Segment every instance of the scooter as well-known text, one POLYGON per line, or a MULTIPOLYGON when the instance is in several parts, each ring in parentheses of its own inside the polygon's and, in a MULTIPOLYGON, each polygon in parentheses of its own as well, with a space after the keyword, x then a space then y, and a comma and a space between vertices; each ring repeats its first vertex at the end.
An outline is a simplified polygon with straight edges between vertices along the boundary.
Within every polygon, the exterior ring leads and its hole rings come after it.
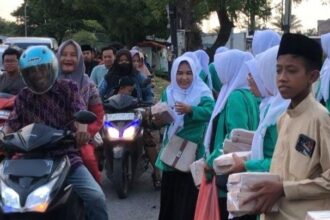
POLYGON ((123 199, 127 197, 129 189, 132 184, 133 180, 139 176, 148 169, 148 165, 149 161, 145 155, 142 138, 144 130, 142 120, 143 122, 144 107, 149 104, 138 103, 136 99, 128 95, 115 95, 109 99, 103 104, 106 112, 102 134, 104 144, 105 164, 106 175, 113 184, 119 198, 123 199))
MULTIPOLYGON (((0 219, 9 220, 37 220, 42 219, 53 220, 57 219, 66 220, 84 220, 84 207, 81 200, 73 191, 71 185, 66 184, 66 180, 70 170, 70 162, 68 156, 54 156, 54 150, 67 149, 73 150, 75 142, 72 132, 67 130, 61 130, 53 128, 43 124, 35 123, 24 127, 16 132, 5 135, 2 139, 0 146, 6 153, 6 157, 0 165, 0 219)), ((75 121, 84 124, 91 123, 96 120, 96 116, 92 112, 82 111, 75 114, 75 121)))
MULTIPOLYGON (((9 115, 13 108, 14 102, 16 96, 15 96, 11 94, 5 93, 0 92, 0 130, 4 125, 4 124, 8 119, 9 115)), ((5 156, 3 151, 0 150, 0 162, 3 160, 4 156, 5 156)))

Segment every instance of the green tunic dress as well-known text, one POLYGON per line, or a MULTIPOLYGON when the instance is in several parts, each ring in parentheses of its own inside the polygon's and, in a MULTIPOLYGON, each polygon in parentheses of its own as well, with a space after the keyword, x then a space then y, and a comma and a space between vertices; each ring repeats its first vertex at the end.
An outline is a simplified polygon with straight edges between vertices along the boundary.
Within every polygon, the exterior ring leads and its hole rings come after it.
MULTIPOLYGON (((209 167, 212 167, 214 159, 223 154, 223 143, 226 137, 228 137, 232 129, 239 128, 250 130, 256 130, 259 120, 259 109, 257 100, 250 90, 246 89, 237 89, 232 92, 229 96, 223 110, 219 113, 215 120, 217 120, 215 129, 216 133, 213 135, 214 139, 211 143, 213 143, 213 150, 206 160, 209 167)), ((224 198, 227 194, 221 191, 219 195, 224 198)))
POLYGON ((210 63, 212 64, 209 64, 209 71, 211 76, 213 89, 214 90, 219 93, 221 89, 222 85, 220 80, 218 76, 215 68, 214 63, 210 63))
MULTIPOLYGON (((192 113, 188 114, 184 116, 184 126, 176 135, 183 138, 198 144, 196 156, 196 160, 201 158, 205 153, 203 145, 203 140, 206 127, 210 119, 215 103, 213 99, 209 97, 202 97, 200 103, 196 106, 192 106, 192 113)), ((165 164, 160 160, 160 156, 163 150, 166 146, 168 142, 167 131, 169 126, 168 125, 165 131, 165 136, 156 162, 156 166, 160 169, 164 171, 176 171, 169 166, 165 164)), ((161 101, 167 102, 167 96, 165 91, 161 97, 161 101)))

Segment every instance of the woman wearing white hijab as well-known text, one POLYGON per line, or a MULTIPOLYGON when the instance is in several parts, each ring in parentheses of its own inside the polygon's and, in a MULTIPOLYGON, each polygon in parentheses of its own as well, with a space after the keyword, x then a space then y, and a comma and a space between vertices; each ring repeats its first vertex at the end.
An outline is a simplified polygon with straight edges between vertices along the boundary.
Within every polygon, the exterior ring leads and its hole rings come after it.
POLYGON ((274 46, 279 45, 281 38, 279 34, 274 31, 270 30, 256 30, 254 34, 252 44, 252 52, 254 56, 255 56, 264 51, 274 46))
MULTIPOLYGON (((237 50, 229 50, 229 51, 215 55, 215 67, 222 84, 222 87, 219 95, 205 136, 204 143, 207 159, 208 167, 212 167, 215 158, 222 154, 223 142, 230 133, 232 129, 239 128, 250 130, 255 130, 258 125, 258 104, 255 97, 248 88, 247 83, 247 76, 248 72, 246 66, 243 64, 247 61, 252 59, 253 57, 250 53, 237 50)), ((221 190, 220 193, 220 207, 221 219, 228 219, 228 212, 226 206, 226 192, 221 190)))
POLYGON ((197 58, 198 58, 201 65, 202 69, 206 75, 206 83, 211 90, 213 89, 212 82, 212 78, 210 74, 208 66, 209 64, 210 59, 208 55, 205 51, 201 49, 194 52, 197 58))
POLYGON ((177 220, 186 219, 193 220, 198 191, 194 184, 191 173, 187 173, 181 172, 163 163, 160 159, 162 152, 171 138, 175 134, 184 139, 188 140, 197 144, 196 160, 204 156, 203 137, 206 126, 211 116, 214 104, 212 93, 205 83, 199 78, 194 61, 187 56, 181 56, 174 61, 171 72, 171 82, 161 96, 161 101, 167 103, 175 112, 175 121, 166 127, 162 146, 156 164, 157 167, 163 171, 161 187, 161 203, 160 207, 159 220, 177 220))
MULTIPOLYGON (((212 87, 213 91, 217 96, 220 91, 222 86, 219 78, 214 65, 214 62, 212 62, 211 64, 210 62, 208 69, 209 67, 209 72, 211 76, 212 82, 212 87)), ((227 47, 222 46, 216 49, 215 55, 221 53, 225 52, 229 50, 227 47)))
POLYGON ((191 58, 195 64, 197 71, 198 75, 206 85, 208 85, 208 81, 207 83, 208 77, 207 72, 205 72, 200 61, 200 60, 195 52, 187 51, 189 52, 185 52, 182 56, 185 56, 191 58))
POLYGON ((243 172, 243 171, 258 172, 269 172, 271 161, 277 138, 277 130, 276 126, 277 120, 286 110, 289 106, 290 100, 283 99, 280 94, 276 85, 276 75, 277 73, 276 68, 278 48, 278 45, 258 55, 256 58, 256 66, 261 74, 260 77, 267 92, 267 94, 263 100, 266 107, 265 113, 260 120, 258 127, 254 135, 252 145, 252 154, 251 159, 245 162, 238 157, 234 157, 235 163, 232 167, 230 173, 243 172))
POLYGON ((329 96, 330 90, 329 92, 330 76, 330 33, 326 33, 328 34, 321 35, 321 42, 322 48, 325 54, 326 54, 326 58, 323 64, 322 68, 320 72, 320 87, 317 95, 317 99, 320 101, 322 100, 325 104, 326 108, 330 111, 330 103, 329 96))

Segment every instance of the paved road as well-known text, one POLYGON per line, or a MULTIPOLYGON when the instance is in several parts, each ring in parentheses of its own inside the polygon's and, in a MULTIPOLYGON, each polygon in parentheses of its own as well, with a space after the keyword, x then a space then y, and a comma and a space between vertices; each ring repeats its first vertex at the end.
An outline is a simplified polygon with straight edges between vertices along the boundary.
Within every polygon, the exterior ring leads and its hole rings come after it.
POLYGON ((151 169, 149 168, 135 183, 134 187, 130 191, 128 197, 125 199, 119 199, 116 194, 114 189, 108 179, 103 175, 102 187, 105 193, 107 200, 107 207, 109 215, 111 220, 157 220, 159 211, 160 192, 153 189, 151 178, 151 169))

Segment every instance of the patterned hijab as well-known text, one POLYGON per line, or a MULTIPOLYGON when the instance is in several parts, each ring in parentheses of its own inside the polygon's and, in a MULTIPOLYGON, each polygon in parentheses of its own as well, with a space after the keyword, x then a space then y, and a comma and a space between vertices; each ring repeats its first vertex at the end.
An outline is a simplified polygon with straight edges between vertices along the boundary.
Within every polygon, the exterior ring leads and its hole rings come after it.
POLYGON ((96 88, 92 81, 89 78, 87 74, 85 74, 85 68, 83 56, 81 49, 81 48, 78 43, 73 40, 67 40, 61 44, 56 54, 60 64, 59 69, 59 79, 65 79, 73 81, 77 83, 79 90, 80 93, 83 99, 87 105, 91 105, 101 103, 99 96, 97 96, 96 92, 98 93, 96 88), (75 47, 77 54, 78 62, 73 72, 67 73, 69 72, 63 72, 61 62, 61 56, 65 47, 69 45, 73 45, 75 47))

